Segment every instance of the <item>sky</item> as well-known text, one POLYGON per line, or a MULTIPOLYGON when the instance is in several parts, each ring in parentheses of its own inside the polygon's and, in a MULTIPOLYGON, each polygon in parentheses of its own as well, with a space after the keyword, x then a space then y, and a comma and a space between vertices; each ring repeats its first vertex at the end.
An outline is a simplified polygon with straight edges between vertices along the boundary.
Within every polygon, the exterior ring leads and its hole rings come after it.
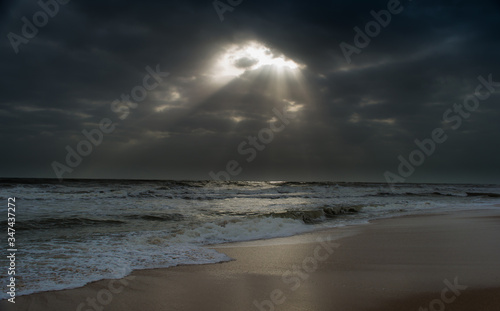
POLYGON ((499 154, 500 118, 500 4, 496 1, 282 1, 238 0, 209 1, 147 1, 19 0, 0 3, 0 145, 0 177, 171 179, 261 180, 486 183, 500 183, 499 154))

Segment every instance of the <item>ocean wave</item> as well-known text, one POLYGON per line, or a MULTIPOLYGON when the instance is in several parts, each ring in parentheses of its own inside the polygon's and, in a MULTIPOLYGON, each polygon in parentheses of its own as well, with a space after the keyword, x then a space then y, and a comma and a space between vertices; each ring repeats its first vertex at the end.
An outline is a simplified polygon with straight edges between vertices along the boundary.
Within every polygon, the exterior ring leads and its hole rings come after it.
MULTIPOLYGON (((94 226, 103 225, 107 226, 112 225, 121 225, 125 223, 124 221, 111 219, 97 219, 93 218, 73 217, 67 217, 65 218, 44 218, 36 220, 22 221, 18 221, 15 225, 16 230, 23 230, 46 229, 54 229, 69 228, 89 226, 94 226)), ((4 220, 3 225, 7 223, 4 220)))
POLYGON ((324 219, 328 219, 335 218, 342 215, 359 213, 358 212, 365 206, 361 205, 350 205, 346 206, 326 206, 318 209, 310 210, 294 210, 281 212, 277 212, 266 214, 263 216, 278 218, 284 218, 297 219, 301 220, 306 224, 314 224, 322 222, 324 219))
POLYGON ((471 196, 470 197, 474 196, 489 197, 498 198, 500 197, 500 193, 488 193, 470 192, 466 192, 467 196, 471 196))
POLYGON ((171 214, 142 214, 126 215, 125 218, 130 219, 139 219, 149 221, 177 221, 185 219, 184 215, 175 213, 171 214))
POLYGON ((445 193, 439 192, 433 191, 435 192, 406 192, 402 193, 394 192, 379 192, 375 194, 371 194, 366 196, 371 196, 396 197, 419 197, 436 196, 457 197, 464 197, 468 195, 464 192, 454 193, 445 193))

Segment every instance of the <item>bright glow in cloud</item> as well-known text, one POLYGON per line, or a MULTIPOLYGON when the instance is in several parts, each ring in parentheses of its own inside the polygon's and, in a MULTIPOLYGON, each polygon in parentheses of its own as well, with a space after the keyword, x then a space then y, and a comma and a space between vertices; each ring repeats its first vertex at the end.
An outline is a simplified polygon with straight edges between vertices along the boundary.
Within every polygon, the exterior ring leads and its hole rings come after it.
POLYGON ((257 42, 251 42, 244 45, 233 45, 227 48, 225 52, 220 57, 215 65, 214 72, 214 77, 237 77, 244 73, 245 71, 258 69, 264 66, 270 65, 279 68, 287 68, 293 70, 305 67, 297 63, 292 60, 287 58, 283 55, 276 55, 267 47, 257 42))
POLYGON ((282 100, 289 105, 288 106, 286 109, 287 111, 292 112, 297 112, 303 109, 304 107, 304 105, 300 104, 298 104, 294 101, 289 100, 285 99, 282 100))

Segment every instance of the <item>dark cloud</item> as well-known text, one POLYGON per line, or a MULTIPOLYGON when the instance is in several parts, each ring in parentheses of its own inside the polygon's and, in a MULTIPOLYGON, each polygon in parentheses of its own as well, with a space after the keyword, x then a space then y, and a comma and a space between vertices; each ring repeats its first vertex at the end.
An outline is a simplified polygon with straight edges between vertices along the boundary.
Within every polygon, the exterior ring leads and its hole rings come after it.
POLYGON ((253 58, 245 57, 244 57, 235 61, 234 64, 235 67, 245 69, 249 68, 258 63, 258 60, 253 58))
POLYGON ((388 1, 316 1, 244 1, 220 21, 211 1, 74 1, 59 6, 59 12, 26 44, 21 44, 16 55, 7 37, 10 32, 21 34, 23 15, 29 19, 42 8, 34 1, 4 1, 0 6, 0 67, 2 71, 0 90, 0 142, 4 148, 0 158, 0 176, 37 177, 56 177, 50 164, 55 161, 65 164, 66 146, 75 147, 84 138, 82 131, 96 129, 103 118, 110 118, 116 126, 81 164, 63 177, 156 178, 208 179, 208 171, 222 171, 229 160, 237 160, 244 169, 238 179, 311 179, 384 181, 384 171, 397 172, 399 154, 406 157, 416 148, 414 140, 430 138, 434 128, 444 127, 449 139, 437 148, 407 181, 499 182, 498 154, 500 101, 498 89, 453 131, 442 121, 445 111, 475 92, 479 75, 500 82, 499 42, 500 6, 497 1, 401 1, 402 9, 359 54, 351 54, 352 62, 347 64, 339 45, 342 41, 354 46, 355 27, 362 29, 375 18, 370 13, 386 9, 388 1), (258 67, 259 59, 254 56, 237 56, 232 66, 242 74, 230 80, 219 76, 224 71, 215 65, 231 46, 241 47, 250 42, 258 42, 268 48, 268 55, 294 61, 301 68, 293 70, 284 66, 280 71, 271 66, 258 67), (111 108, 111 103, 142 84, 148 69, 157 67, 169 74, 122 120, 111 108), (294 117, 250 163, 237 147, 278 120, 273 109, 289 111, 294 117))

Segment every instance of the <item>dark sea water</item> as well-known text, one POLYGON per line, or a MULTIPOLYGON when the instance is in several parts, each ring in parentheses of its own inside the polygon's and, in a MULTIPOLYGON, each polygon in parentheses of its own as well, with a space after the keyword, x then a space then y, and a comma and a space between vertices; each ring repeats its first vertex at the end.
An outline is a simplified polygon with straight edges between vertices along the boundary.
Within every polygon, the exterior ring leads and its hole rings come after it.
MULTIPOLYGON (((369 183, 302 182, 248 182, 91 180, 67 180, 61 183, 55 180, 31 179, 0 179, 0 195, 5 207, 4 217, 0 218, 3 229, 7 227, 7 197, 16 197, 16 230, 18 295, 50 290, 77 287, 96 280, 122 277, 137 269, 167 267, 182 264, 198 264, 224 261, 231 259, 203 245, 287 236, 326 228, 365 223, 374 219, 413 214, 449 212, 465 209, 484 209, 500 202, 500 185, 398 184, 393 192, 385 184, 369 183)), ((6 269, 2 269, 2 284, 7 284, 6 269)), ((9 265, 4 255, 0 261, 2 268, 9 265)), ((4 290, 0 298, 7 298, 4 290)))

